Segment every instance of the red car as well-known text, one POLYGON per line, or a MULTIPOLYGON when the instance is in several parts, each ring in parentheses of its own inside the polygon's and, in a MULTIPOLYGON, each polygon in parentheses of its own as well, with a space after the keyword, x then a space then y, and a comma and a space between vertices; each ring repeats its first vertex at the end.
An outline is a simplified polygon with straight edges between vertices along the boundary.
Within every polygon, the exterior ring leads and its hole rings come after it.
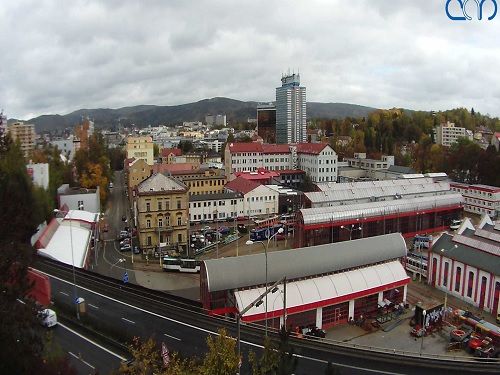
POLYGON ((248 220, 248 216, 238 216, 237 219, 237 221, 244 221, 248 220))

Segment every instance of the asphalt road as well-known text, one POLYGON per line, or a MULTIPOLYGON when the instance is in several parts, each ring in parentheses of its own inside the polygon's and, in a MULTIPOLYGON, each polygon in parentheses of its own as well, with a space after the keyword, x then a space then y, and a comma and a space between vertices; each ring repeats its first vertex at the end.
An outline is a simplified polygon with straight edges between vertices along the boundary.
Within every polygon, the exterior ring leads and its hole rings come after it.
POLYGON ((69 356, 70 361, 79 374, 83 375, 99 373, 104 374, 109 374, 113 371, 118 369, 121 361, 127 358, 99 344, 61 323, 59 323, 53 330, 54 339, 69 356))
MULTIPOLYGON (((158 343, 164 342, 171 351, 176 351, 188 356, 195 356, 202 357, 206 349, 206 339, 209 334, 214 334, 216 330, 213 326, 206 324, 206 320, 194 317, 190 319, 168 308, 158 309, 158 307, 148 309, 148 305, 143 302, 131 303, 120 302, 115 298, 87 290, 80 287, 78 295, 85 298, 87 306, 87 315, 82 319, 91 320, 98 330, 111 336, 130 340, 134 336, 139 336, 145 338, 154 337, 158 343)), ((414 368, 402 362, 393 364, 376 362, 362 353, 360 357, 352 357, 346 358, 340 351, 336 352, 331 348, 327 349, 315 348, 298 344, 295 352, 299 358, 296 374, 323 374, 328 361, 338 364, 344 374, 371 374, 375 373, 394 374, 400 373, 411 374, 420 374, 422 369, 414 368)), ((66 306, 66 308, 73 308, 70 297, 72 284, 52 277, 53 300, 57 306, 66 306)), ((245 359, 250 348, 258 354, 261 352, 260 337, 254 342, 246 337, 242 329, 242 351, 245 359)), ((426 370, 425 374, 444 373, 441 371, 432 371, 426 370)))
POLYGON ((131 218, 124 182, 123 172, 117 171, 114 175, 114 186, 111 190, 108 202, 108 209, 106 210, 105 219, 109 228, 108 232, 103 232, 103 238, 97 259, 97 264, 90 268, 90 270, 98 273, 118 279, 123 279, 125 272, 127 273, 129 282, 136 283, 135 277, 132 265, 132 251, 120 252, 119 248, 119 244, 116 239, 120 231, 131 222, 131 218), (124 215, 127 219, 127 224, 121 220, 124 215))

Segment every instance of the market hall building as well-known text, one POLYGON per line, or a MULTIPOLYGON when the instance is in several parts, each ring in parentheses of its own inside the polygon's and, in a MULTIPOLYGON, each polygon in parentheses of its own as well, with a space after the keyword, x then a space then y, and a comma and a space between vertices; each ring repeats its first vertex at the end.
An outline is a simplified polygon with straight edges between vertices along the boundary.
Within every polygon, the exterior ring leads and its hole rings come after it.
MULTIPOLYGON (((283 323, 284 308, 286 308, 287 326, 300 326, 315 325, 321 329, 347 323, 350 318, 357 320, 361 317, 376 317, 379 306, 390 303, 406 303, 407 287, 410 281, 400 261, 406 256, 406 244, 400 233, 304 248, 272 252, 268 253, 268 286, 286 277, 286 307, 284 304, 283 285, 278 285, 279 292, 267 296, 267 318, 270 327, 279 328, 283 323)), ((241 311, 265 291, 266 277, 266 254, 261 254, 202 261, 200 284, 201 300, 205 309, 214 315, 234 314, 241 311)), ((266 313, 264 298, 263 303, 253 307, 242 317, 243 321, 264 324, 266 313)))
POLYGON ((401 199, 396 201, 364 203, 347 206, 302 209, 296 213, 296 233, 294 245, 297 248, 374 236, 397 232, 402 233, 404 237, 408 238, 424 232, 438 232, 448 229, 452 219, 461 218, 462 212, 462 197, 456 194, 439 196, 408 199, 401 199))

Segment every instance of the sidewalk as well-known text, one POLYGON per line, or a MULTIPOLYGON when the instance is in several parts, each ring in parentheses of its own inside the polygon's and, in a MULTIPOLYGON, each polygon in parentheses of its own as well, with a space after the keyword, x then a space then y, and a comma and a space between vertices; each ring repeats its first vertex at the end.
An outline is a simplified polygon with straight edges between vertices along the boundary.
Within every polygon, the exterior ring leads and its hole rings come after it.
POLYGON ((469 311, 475 315, 491 323, 496 324, 495 318, 489 313, 458 298, 452 295, 446 293, 429 285, 425 282, 412 281, 408 287, 408 292, 412 294, 412 297, 418 297, 420 301, 424 301, 430 298, 444 302, 447 297, 447 306, 469 311))

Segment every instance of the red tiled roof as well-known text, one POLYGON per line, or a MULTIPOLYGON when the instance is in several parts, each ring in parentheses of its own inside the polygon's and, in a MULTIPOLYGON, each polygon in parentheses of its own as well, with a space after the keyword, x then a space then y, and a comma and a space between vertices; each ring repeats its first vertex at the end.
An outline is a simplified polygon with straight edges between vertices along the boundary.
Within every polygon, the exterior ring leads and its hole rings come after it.
POLYGON ((261 152, 263 151, 262 144, 258 142, 234 142, 229 144, 229 148, 231 153, 253 152, 261 152))
POLYGON ((314 154, 318 154, 329 144, 321 143, 301 143, 297 144, 297 152, 299 153, 314 154))
POLYGON ((198 169, 198 165, 194 163, 185 163, 167 164, 164 163, 160 164, 154 164, 153 167, 153 173, 163 173, 168 172, 173 173, 181 171, 190 171, 198 169))
POLYGON ((264 144, 262 145, 263 149, 263 152, 269 154, 286 153, 290 153, 289 145, 287 144, 264 144))
POLYGON ((181 156, 182 154, 182 150, 178 148, 164 148, 166 149, 162 149, 161 154, 162 157, 167 157, 171 154, 174 154, 174 156, 181 156))
POLYGON ((239 192, 243 194, 245 194, 253 190, 262 184, 249 180, 248 180, 242 177, 238 177, 232 181, 228 182, 224 187, 235 192, 239 192))

